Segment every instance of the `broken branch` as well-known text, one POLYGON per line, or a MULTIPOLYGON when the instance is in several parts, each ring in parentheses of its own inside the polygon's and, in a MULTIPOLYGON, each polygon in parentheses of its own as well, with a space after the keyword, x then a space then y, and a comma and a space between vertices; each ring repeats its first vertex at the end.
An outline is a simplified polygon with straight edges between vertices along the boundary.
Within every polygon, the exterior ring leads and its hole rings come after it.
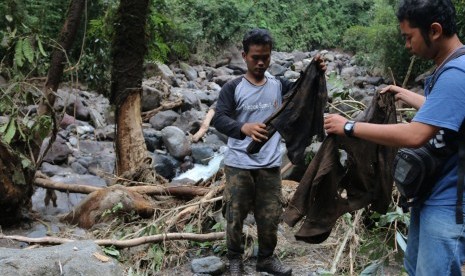
MULTIPOLYGON (((124 187, 131 191, 137 192, 141 194, 154 195, 169 195, 183 197, 189 197, 202 196, 208 193, 210 190, 209 188, 192 186, 178 186, 174 187, 152 186, 133 186, 129 187, 124 187)), ((47 179, 41 178, 35 178, 35 185, 44 188, 57 190, 63 192, 75 193, 88 194, 99 190, 107 188, 105 187, 97 187, 85 185, 71 184, 64 183, 60 182, 55 182, 47 179)))
POLYGON ((161 104, 161 106, 155 109, 149 111, 143 112, 142 113, 142 118, 144 122, 148 121, 149 119, 159 112, 165 110, 174 109, 172 108, 178 107, 182 105, 183 101, 182 99, 177 99, 176 101, 172 102, 165 102, 161 104))
MULTIPOLYGON (((166 241, 175 240, 186 240, 202 242, 208 241, 221 240, 225 238, 225 232, 216 232, 214 233, 203 234, 187 233, 173 233, 161 234, 149 236, 142 237, 126 240, 118 240, 106 239, 94 240, 95 243, 100 246, 114 246, 118 248, 123 248, 132 247, 148 243, 158 243, 166 241)), ((0 239, 9 239, 28 243, 43 244, 60 244, 72 242, 77 240, 73 240, 64 238, 51 237, 31 238, 23 236, 13 235, 9 236, 0 234, 0 239)))

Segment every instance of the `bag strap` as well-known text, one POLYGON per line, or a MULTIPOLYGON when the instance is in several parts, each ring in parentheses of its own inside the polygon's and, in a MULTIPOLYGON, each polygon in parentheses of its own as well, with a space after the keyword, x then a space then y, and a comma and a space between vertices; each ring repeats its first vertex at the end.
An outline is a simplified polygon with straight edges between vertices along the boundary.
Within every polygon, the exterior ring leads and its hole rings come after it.
POLYGON ((465 169, 465 123, 462 123, 461 130, 460 128, 459 135, 458 160, 458 168, 457 191, 456 214, 456 224, 463 224, 463 197, 465 169))
MULTIPOLYGON (((458 170, 457 189, 456 214, 456 224, 464 224, 463 213, 463 195, 464 189, 465 163, 465 121, 464 121, 459 131, 458 142, 459 145, 458 150, 458 170)), ((448 62, 465 54, 465 47, 461 47, 448 57, 441 65, 437 67, 433 74, 433 76, 429 85, 429 92, 431 93, 433 87, 443 70, 442 69, 448 62)))
POLYGON ((453 53, 445 60, 444 60, 442 64, 437 67, 433 74, 430 84, 429 83, 430 92, 430 94, 435 83, 439 77, 442 72, 442 68, 450 61, 459 57, 463 55, 465 55, 465 46, 464 46, 458 49, 453 53))

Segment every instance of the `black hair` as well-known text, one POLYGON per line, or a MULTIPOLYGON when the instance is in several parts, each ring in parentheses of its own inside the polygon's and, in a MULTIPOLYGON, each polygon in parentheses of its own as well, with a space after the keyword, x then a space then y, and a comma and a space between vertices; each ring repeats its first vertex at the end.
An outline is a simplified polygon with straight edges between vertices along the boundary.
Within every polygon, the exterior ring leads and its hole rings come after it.
POLYGON ((249 31, 244 35, 242 43, 243 47, 243 52, 248 53, 251 44, 252 45, 269 45, 272 50, 273 46, 273 39, 269 31, 265 29, 256 28, 249 31))
POLYGON ((446 37, 450 37, 457 33, 456 18, 456 10, 451 0, 402 0, 399 6, 396 15, 399 21, 407 20, 412 28, 419 28, 422 35, 427 45, 429 45, 430 41, 428 35, 430 30, 431 24, 437 22, 442 26, 443 33, 446 37))

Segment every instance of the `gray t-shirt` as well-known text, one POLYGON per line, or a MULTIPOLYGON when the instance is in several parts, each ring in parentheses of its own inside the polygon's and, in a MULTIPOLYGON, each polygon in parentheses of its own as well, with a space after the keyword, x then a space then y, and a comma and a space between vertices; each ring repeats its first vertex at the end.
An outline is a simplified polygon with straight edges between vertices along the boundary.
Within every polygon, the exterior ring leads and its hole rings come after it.
POLYGON ((280 146, 281 144, 281 137, 277 131, 264 145, 258 153, 254 154, 248 154, 246 149, 252 140, 241 133, 240 129, 244 123, 259 122, 263 122, 276 111, 278 110, 282 103, 282 82, 273 76, 267 75, 267 80, 265 84, 260 86, 256 86, 243 77, 234 80, 226 84, 222 89, 217 104, 215 126, 219 131, 224 133, 229 136, 228 141, 228 149, 225 154, 224 163, 226 165, 238 168, 249 169, 280 167, 282 154, 280 146))

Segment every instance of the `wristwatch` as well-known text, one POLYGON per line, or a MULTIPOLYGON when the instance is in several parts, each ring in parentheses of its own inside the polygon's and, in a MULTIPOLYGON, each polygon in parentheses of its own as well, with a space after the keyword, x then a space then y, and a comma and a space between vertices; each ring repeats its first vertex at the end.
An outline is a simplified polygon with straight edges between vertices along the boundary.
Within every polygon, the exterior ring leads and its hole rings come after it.
POLYGON ((355 121, 350 120, 346 122, 344 126, 344 131, 345 135, 349 137, 353 137, 353 136, 355 121))

